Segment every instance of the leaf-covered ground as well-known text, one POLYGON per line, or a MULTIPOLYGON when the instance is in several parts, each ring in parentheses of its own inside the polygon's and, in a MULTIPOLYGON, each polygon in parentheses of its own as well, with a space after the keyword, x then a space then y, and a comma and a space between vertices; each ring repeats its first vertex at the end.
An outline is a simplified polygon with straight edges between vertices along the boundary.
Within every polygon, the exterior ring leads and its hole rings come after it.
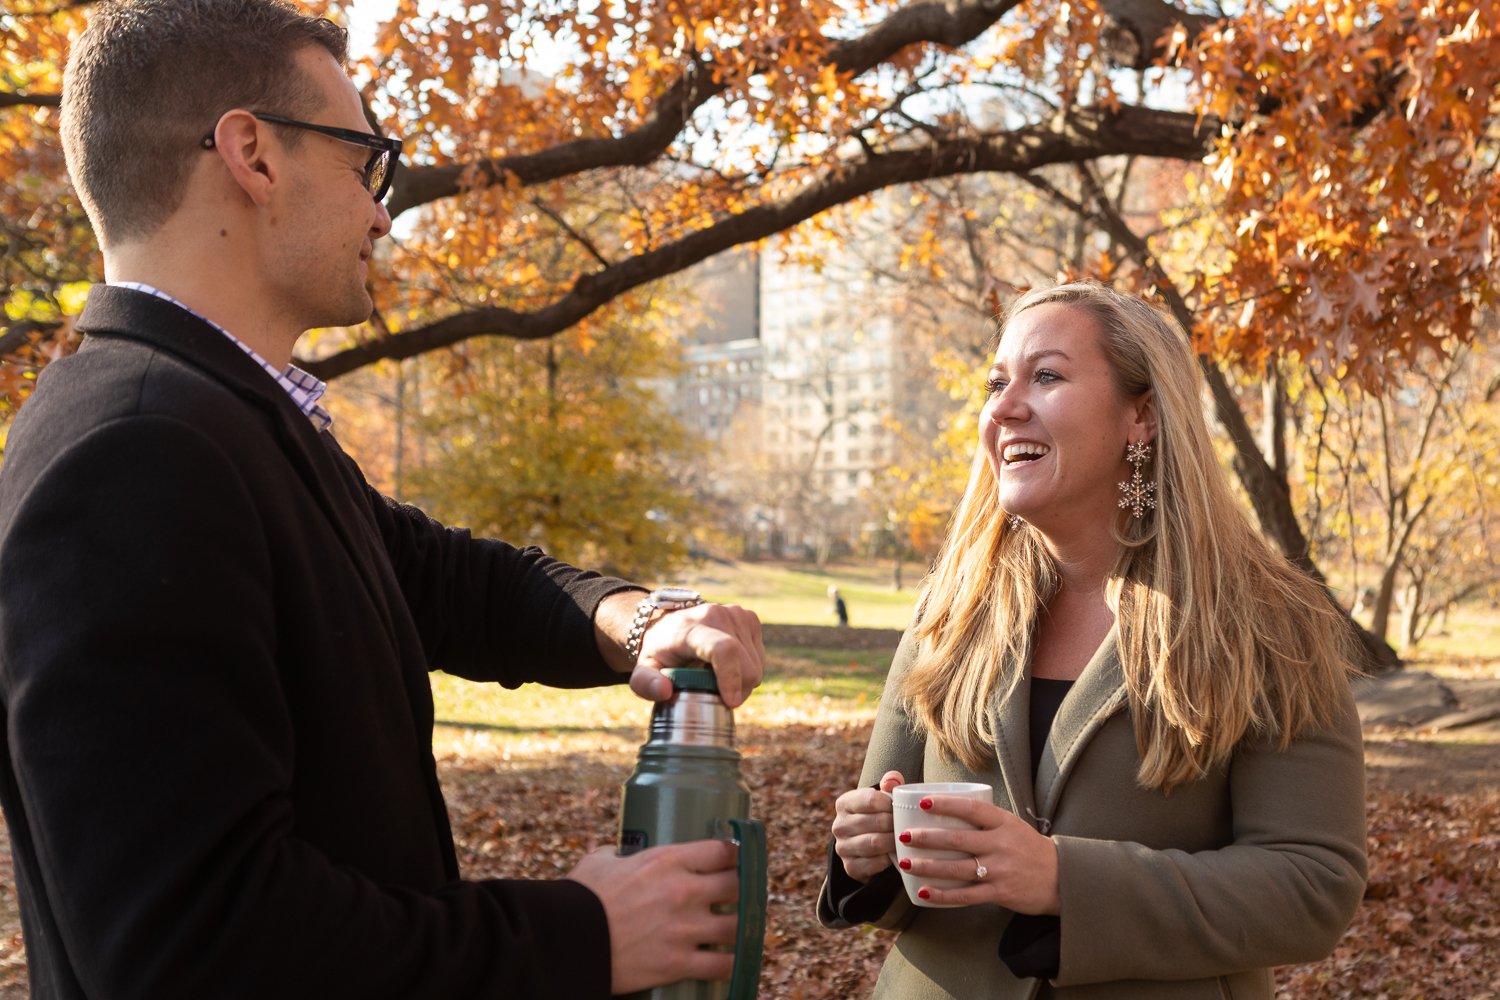
MULTIPOLYGON (((1493 745, 1411 745, 1422 753, 1416 767, 1385 739, 1371 743, 1370 845, 1372 873, 1366 902, 1336 953, 1322 963, 1282 970, 1279 997, 1409 1000, 1500 1000, 1500 783, 1493 745), (1444 790, 1445 776, 1453 776, 1456 790, 1444 790)), ((533 730, 524 738, 475 725, 440 731, 440 763, 464 870, 470 876, 560 878, 587 848, 613 840, 620 785, 632 765, 634 736, 613 731, 596 736, 533 730)), ((813 902, 821 880, 832 800, 857 774, 869 723, 833 716, 812 724, 741 725, 739 736, 757 812, 768 824, 771 846, 771 906, 762 995, 777 1000, 842 1000, 867 995, 891 937, 880 932, 823 930, 813 916, 813 902)), ((0 998, 24 998, 26 980, 7 843, 0 849, 0 998)))
MULTIPOLYGON (((1392 787, 1410 783, 1415 775, 1372 769, 1369 805, 1371 878, 1366 902, 1336 952, 1324 962, 1280 970, 1280 998, 1361 998, 1393 1000, 1500 1000, 1500 784, 1500 775, 1490 773, 1491 787, 1468 787, 1457 793, 1392 787)), ((840 1000, 867 995, 892 937, 880 931, 825 931, 814 918, 813 903, 821 881, 833 798, 857 775, 869 724, 845 723, 820 726, 741 727, 740 740, 757 814, 767 822, 771 845, 771 905, 762 994, 778 1000, 840 1000)), ((612 839, 620 785, 632 765, 628 754, 611 760, 571 759, 540 767, 468 758, 443 762, 465 865, 475 875, 557 877, 586 847, 612 839), (556 766, 577 769, 579 790, 557 796, 556 766)), ((1467 762, 1483 760, 1493 746, 1454 751, 1467 762)))

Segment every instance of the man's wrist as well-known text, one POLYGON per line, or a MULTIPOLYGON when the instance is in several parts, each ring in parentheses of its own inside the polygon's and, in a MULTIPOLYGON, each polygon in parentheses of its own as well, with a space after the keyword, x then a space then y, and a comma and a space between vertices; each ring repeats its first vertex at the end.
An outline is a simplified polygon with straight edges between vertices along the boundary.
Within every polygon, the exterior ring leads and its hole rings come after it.
POLYGON ((627 657, 632 669, 639 658, 646 631, 657 621, 666 614, 704 603, 701 595, 691 589, 680 587, 664 587, 651 591, 637 606, 627 636, 625 647, 627 657))

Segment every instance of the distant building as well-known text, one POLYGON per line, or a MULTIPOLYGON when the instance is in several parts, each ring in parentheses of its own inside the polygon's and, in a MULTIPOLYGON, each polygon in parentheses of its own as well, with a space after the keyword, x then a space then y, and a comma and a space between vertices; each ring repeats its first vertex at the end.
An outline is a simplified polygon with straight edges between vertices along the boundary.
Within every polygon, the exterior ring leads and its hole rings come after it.
POLYGON ((684 428, 717 443, 746 408, 760 405, 763 386, 763 359, 760 335, 760 258, 752 251, 731 251, 704 262, 690 273, 696 320, 683 338, 682 371, 668 392, 671 410, 684 428))
POLYGON ((746 407, 760 406, 763 390, 763 355, 761 342, 757 337, 712 343, 685 345, 682 356, 683 370, 676 383, 672 408, 683 426, 711 441, 720 441, 746 407))
POLYGON ((838 507, 857 500, 872 484, 874 471, 888 463, 888 432, 883 422, 892 412, 898 364, 890 318, 868 309, 868 281, 862 273, 840 274, 831 266, 780 264, 762 268, 764 378, 765 438, 761 446, 780 468, 809 476, 809 482, 828 503, 838 507))

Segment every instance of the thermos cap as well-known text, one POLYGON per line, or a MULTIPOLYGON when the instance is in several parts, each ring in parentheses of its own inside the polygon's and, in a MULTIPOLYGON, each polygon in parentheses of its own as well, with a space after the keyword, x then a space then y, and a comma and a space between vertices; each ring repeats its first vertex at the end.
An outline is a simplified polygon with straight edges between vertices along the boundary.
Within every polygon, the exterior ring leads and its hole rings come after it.
POLYGON ((719 692, 716 676, 711 669, 700 667, 665 668, 662 672, 671 681, 675 689, 682 691, 706 692, 715 694, 719 692))

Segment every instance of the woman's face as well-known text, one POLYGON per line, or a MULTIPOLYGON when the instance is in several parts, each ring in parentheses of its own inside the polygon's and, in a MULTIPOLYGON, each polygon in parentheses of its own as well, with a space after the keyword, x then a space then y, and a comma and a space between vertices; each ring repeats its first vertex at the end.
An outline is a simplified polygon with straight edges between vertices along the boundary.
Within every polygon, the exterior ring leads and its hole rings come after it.
POLYGON ((996 479, 1000 506, 1008 513, 1019 515, 1049 536, 1061 537, 1074 530, 1107 528, 1118 517, 1119 483, 1131 474, 1124 455, 1128 443, 1152 439, 1155 428, 1150 392, 1135 400, 1126 399, 1102 350, 1098 324, 1090 312, 1072 305, 1051 303, 1030 307, 1014 317, 1001 338, 987 385, 990 394, 978 421, 981 445, 996 479))

